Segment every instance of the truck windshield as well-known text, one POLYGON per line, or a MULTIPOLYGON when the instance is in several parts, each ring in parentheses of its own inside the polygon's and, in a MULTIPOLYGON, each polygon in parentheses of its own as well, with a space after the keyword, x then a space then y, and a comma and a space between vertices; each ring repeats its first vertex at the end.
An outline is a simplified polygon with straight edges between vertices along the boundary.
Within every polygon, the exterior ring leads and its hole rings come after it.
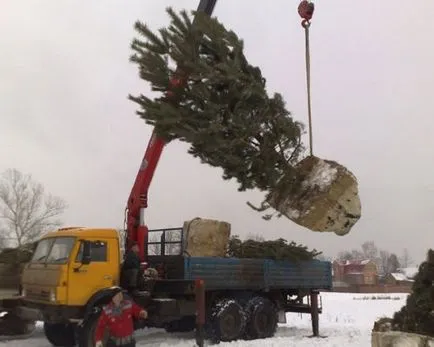
POLYGON ((69 258, 72 249, 75 242, 75 237, 58 237, 56 238, 49 238, 41 240, 38 244, 31 261, 33 263, 54 263, 59 264, 66 263, 69 258))

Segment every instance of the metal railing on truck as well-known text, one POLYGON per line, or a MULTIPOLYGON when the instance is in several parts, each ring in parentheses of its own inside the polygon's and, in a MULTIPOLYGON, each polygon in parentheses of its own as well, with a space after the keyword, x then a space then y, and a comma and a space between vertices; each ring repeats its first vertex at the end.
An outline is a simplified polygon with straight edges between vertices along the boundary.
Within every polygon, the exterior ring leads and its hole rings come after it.
POLYGON ((180 255, 184 253, 184 231, 182 227, 177 227, 175 228, 169 228, 155 229, 149 230, 148 243, 148 255, 159 255, 163 256, 168 255, 180 255), (151 237, 154 235, 159 233, 162 235, 155 237, 151 237), (174 235, 177 235, 176 240, 174 235))

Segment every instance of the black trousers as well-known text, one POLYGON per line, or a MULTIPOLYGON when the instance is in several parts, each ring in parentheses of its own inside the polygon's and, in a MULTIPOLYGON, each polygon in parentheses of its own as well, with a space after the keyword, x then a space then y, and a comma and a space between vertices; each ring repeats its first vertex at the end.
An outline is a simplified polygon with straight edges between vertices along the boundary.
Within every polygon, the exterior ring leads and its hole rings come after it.
POLYGON ((106 346, 109 347, 136 347, 136 343, 135 341, 129 342, 131 343, 124 344, 120 346, 115 344, 113 341, 109 339, 106 346))

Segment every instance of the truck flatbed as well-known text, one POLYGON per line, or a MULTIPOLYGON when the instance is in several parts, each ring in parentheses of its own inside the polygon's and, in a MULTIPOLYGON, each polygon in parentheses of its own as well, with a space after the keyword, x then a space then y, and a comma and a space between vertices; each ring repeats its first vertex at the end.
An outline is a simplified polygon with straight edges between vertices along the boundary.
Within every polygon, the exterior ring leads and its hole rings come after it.
POLYGON ((266 291, 274 289, 286 289, 301 290, 305 289, 326 290, 332 290, 331 262, 315 260, 295 262, 287 261, 277 261, 269 259, 250 259, 207 257, 167 256, 149 256, 150 266, 162 269, 166 279, 179 280, 193 280, 200 279, 204 280, 207 290, 215 290, 224 289, 229 290, 246 289, 266 291))
POLYGON ((264 290, 288 288, 295 289, 331 289, 332 283, 330 267, 330 263, 315 260, 296 263, 287 261, 276 261, 269 259, 248 259, 226 258, 196 257, 185 258, 184 267, 184 273, 185 279, 192 280, 199 278, 204 280, 208 289, 217 289, 228 288, 235 289, 239 288, 248 289, 264 290))

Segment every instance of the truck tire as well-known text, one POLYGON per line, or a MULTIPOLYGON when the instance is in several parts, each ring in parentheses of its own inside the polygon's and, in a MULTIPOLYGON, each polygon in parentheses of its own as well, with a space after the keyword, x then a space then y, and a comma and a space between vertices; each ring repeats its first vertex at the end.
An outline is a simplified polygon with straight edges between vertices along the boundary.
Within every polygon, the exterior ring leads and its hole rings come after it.
POLYGON ((75 330, 75 325, 73 324, 54 323, 44 322, 44 332, 47 339, 53 346, 58 347, 72 347, 76 345, 75 330))
POLYGON ((278 312, 275 305, 269 299, 257 296, 249 300, 246 305, 245 310, 247 316, 247 320, 245 334, 245 339, 251 340, 272 337, 276 332, 278 321, 278 312))
POLYGON ((212 307, 209 320, 210 329, 209 330, 210 337, 213 342, 221 342, 219 341, 227 342, 237 340, 241 338, 244 335, 246 323, 246 316, 242 306, 235 299, 225 298, 217 301, 212 307))
MULTIPOLYGON (((101 312, 99 308, 96 307, 93 313, 89 315, 89 316, 83 323, 79 330, 79 335, 78 339, 79 343, 79 347, 95 347, 95 332, 99 317, 101 312)), ((105 336, 103 340, 103 344, 105 346, 108 339, 108 332, 107 330, 105 336)))
POLYGON ((166 332, 170 333, 179 332, 189 332, 195 330, 196 324, 196 317, 194 316, 188 316, 168 323, 165 327, 166 332))

